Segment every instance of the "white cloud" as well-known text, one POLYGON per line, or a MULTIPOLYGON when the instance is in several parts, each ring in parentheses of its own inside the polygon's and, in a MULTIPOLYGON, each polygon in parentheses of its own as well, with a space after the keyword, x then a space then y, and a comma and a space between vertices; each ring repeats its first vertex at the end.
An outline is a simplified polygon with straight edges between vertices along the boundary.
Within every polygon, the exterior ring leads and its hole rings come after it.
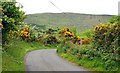
POLYGON ((118 4, 119 0, 17 0, 17 2, 21 3, 24 7, 23 9, 26 13, 27 14, 39 13, 50 12, 56 13, 63 12, 70 12, 79 13, 94 14, 105 14, 118 15, 118 4), (48 1, 52 1, 59 9, 58 9, 48 1), (61 10, 61 11, 59 10, 60 8, 61 10))

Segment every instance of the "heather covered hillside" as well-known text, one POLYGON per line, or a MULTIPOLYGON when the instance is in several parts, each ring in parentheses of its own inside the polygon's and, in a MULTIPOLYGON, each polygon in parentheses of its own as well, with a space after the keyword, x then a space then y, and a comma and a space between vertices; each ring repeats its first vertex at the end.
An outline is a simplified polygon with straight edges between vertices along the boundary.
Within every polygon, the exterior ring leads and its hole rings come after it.
POLYGON ((41 26, 46 27, 50 27, 54 28, 59 27, 72 27, 74 26, 77 30, 78 31, 83 31, 87 29, 91 28, 96 25, 100 23, 104 23, 108 21, 112 16, 113 15, 96 15, 86 14, 70 13, 40 13, 36 14, 31 14, 27 15, 27 17, 24 21, 28 23, 29 25, 29 23, 33 25, 41 26))

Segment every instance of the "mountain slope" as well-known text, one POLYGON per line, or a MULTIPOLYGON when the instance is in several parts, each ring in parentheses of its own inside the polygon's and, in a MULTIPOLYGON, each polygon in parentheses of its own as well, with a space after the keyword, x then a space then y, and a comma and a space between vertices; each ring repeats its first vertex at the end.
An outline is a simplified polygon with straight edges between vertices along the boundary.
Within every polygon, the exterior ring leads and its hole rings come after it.
POLYGON ((53 27, 51 28, 60 27, 73 27, 77 28, 78 31, 83 31, 83 30, 91 28, 96 25, 100 23, 103 23, 108 21, 112 16, 113 15, 95 15, 85 14, 71 13, 40 13, 38 14, 33 14, 27 15, 27 19, 26 17, 25 22, 27 22, 29 24, 37 25, 38 27, 40 26, 53 27))

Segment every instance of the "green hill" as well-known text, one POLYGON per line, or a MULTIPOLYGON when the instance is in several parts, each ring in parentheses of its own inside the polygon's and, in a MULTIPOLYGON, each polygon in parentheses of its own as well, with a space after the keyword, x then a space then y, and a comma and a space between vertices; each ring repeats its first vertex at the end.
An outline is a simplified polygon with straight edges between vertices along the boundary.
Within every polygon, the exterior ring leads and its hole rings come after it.
POLYGON ((36 26, 45 28, 46 27, 53 27, 51 28, 60 27, 74 27, 78 30, 76 31, 81 31, 91 28, 96 25, 97 25, 101 22, 102 23, 106 22, 113 16, 111 15, 96 15, 86 14, 70 13, 39 13, 37 14, 31 14, 27 15, 27 19, 26 17, 25 22, 28 22, 26 23, 31 24, 36 25, 36 26))

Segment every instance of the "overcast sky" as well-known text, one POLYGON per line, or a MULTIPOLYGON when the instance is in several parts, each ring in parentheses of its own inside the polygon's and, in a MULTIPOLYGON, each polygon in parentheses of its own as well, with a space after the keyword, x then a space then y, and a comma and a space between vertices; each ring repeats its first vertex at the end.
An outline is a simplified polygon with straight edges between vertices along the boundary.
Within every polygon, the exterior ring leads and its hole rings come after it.
POLYGON ((23 10, 27 13, 26 14, 43 13, 50 12, 54 13, 67 12, 81 13, 92 14, 107 14, 114 15, 118 15, 118 3, 120 0, 18 0, 16 1, 20 3, 24 6, 23 10))

